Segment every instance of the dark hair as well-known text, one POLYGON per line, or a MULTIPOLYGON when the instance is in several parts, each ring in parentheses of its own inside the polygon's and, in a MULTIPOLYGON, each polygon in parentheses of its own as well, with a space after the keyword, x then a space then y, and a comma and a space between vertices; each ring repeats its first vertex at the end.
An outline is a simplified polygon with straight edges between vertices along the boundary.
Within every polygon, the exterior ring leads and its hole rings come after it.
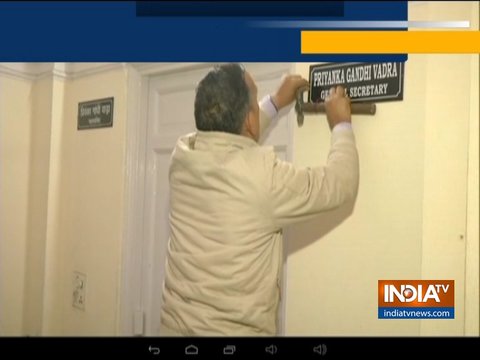
POLYGON ((236 134, 240 134, 242 129, 245 118, 249 110, 250 102, 250 94, 249 89, 245 81, 245 70, 238 64, 223 64, 225 65, 216 66, 203 78, 197 86, 194 109, 196 128, 203 131, 218 131, 236 134))

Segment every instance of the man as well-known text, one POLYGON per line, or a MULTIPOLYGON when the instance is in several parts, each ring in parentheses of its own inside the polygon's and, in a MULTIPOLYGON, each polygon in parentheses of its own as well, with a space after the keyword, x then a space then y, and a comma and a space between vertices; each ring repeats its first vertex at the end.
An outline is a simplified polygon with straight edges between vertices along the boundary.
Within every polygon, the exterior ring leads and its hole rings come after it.
POLYGON ((351 123, 350 101, 341 87, 332 88, 326 102, 327 119, 332 130, 332 144, 325 167, 298 169, 291 164, 277 159, 272 148, 261 148, 257 142, 279 110, 293 102, 297 90, 308 85, 307 81, 296 75, 286 76, 277 92, 257 103, 257 88, 250 74, 237 64, 228 64, 216 67, 198 84, 195 101, 195 117, 197 132, 180 138, 172 155, 169 177, 171 190, 170 219, 171 234, 168 246, 161 318, 161 335, 207 335, 248 336, 276 334, 276 317, 280 291, 280 272, 282 265, 282 227, 311 218, 326 210, 334 208, 356 196, 358 181, 358 159, 351 123))

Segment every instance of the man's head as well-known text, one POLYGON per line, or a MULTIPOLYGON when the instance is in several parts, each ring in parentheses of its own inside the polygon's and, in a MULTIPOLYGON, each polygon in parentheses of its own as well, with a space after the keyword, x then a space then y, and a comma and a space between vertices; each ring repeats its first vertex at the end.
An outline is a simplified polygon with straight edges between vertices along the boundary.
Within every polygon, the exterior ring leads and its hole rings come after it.
POLYGON ((244 135, 258 141, 259 133, 259 108, 257 102, 257 89, 253 78, 239 64, 226 64, 217 66, 204 77, 199 84, 196 91, 195 106, 195 119, 197 129, 203 131, 217 131, 244 135))

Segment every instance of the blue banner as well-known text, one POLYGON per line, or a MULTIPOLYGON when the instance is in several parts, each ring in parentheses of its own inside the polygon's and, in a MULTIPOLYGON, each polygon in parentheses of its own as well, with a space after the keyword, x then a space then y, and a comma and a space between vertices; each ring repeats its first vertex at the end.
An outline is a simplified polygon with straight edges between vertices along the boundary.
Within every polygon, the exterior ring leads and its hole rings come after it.
POLYGON ((326 54, 302 55, 300 51, 300 33, 302 29, 351 28, 351 21, 361 21, 361 28, 372 29, 374 21, 407 21, 407 1, 376 1, 315 2, 309 6, 305 2, 285 1, 277 2, 261 1, 259 5, 244 1, 236 2, 237 8, 228 7, 226 2, 206 2, 200 16, 195 16, 192 10, 182 2, 170 9, 172 16, 160 16, 158 5, 147 5, 143 2, 39 2, 0 2, 0 32, 3 36, 0 51, 0 62, 70 62, 74 61, 93 62, 178 62, 182 61, 209 62, 238 61, 242 62, 257 61, 273 62, 396 61, 406 61, 406 54, 390 55, 348 55, 326 54), (233 9, 243 16, 224 16, 233 9), (302 23, 305 19, 313 22, 308 24, 302 23), (326 19, 331 23, 323 23, 326 19))

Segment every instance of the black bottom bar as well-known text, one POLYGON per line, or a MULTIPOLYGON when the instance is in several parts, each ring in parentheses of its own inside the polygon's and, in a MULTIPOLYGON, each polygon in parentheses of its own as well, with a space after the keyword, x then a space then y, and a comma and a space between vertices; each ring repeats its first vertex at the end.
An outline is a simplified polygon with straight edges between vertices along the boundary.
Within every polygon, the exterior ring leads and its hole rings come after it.
POLYGON ((457 338, 364 338, 272 337, 259 337, 254 338, 240 337, 208 338, 204 337, 186 338, 154 338, 150 337, 124 338, 107 338, 0 338, 0 345, 3 353, 12 354, 16 358, 40 358, 44 355, 77 356, 105 356, 109 358, 154 359, 190 359, 194 360, 202 358, 215 359, 297 359, 346 358, 352 359, 394 355, 406 356, 405 358, 431 358, 438 355, 460 358, 463 354, 475 359, 480 352, 480 339, 471 337, 457 338))

